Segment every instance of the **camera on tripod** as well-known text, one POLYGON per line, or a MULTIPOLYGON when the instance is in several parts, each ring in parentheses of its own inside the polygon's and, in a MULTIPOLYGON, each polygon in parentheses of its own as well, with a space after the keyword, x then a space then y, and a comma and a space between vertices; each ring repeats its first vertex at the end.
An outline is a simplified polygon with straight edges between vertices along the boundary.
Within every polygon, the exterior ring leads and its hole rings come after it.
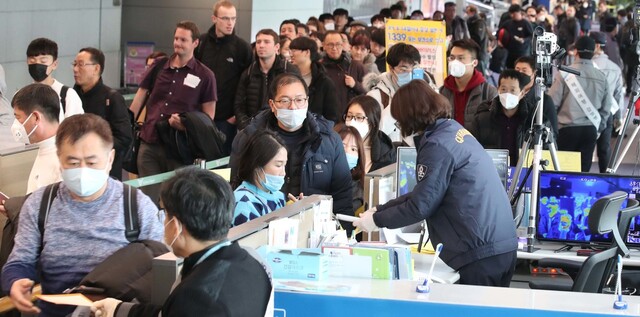
POLYGON ((545 32, 543 28, 538 26, 534 30, 534 38, 535 40, 533 48, 533 54, 535 55, 536 59, 537 76, 543 78, 545 86, 550 87, 552 83, 552 64, 554 60, 563 58, 566 52, 564 49, 560 49, 557 43, 557 38, 556 34, 549 32, 545 32))

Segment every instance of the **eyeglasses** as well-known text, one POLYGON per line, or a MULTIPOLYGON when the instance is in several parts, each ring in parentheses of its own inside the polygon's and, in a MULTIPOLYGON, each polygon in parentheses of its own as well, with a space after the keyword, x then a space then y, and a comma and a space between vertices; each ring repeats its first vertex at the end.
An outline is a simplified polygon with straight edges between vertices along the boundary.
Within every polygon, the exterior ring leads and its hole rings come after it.
POLYGON ((325 47, 330 48, 337 48, 342 47, 343 43, 342 42, 338 42, 336 43, 330 43, 324 44, 325 47))
POLYGON ((460 56, 456 57, 456 56, 451 55, 448 57, 448 61, 453 61, 457 59, 459 61, 464 63, 466 59, 466 57, 464 56, 460 56))
POLYGON ((238 17, 216 17, 219 19, 223 21, 228 23, 229 22, 235 22, 237 18, 238 17))
POLYGON ((410 66, 404 65, 402 66, 398 66, 394 67, 394 71, 395 70, 398 72, 403 73, 410 72, 414 67, 415 66, 410 66))
POLYGON ((310 98, 308 97, 297 97, 293 99, 288 98, 284 97, 286 98, 282 98, 279 100, 275 100, 275 102, 280 104, 286 107, 288 107, 294 102, 296 106, 302 106, 306 104, 306 101, 310 98))
POLYGON ((92 65, 96 65, 96 63, 84 63, 82 62, 78 63, 74 61, 74 62, 71 63, 72 67, 77 67, 75 66, 82 67, 92 65))
POLYGON ((361 116, 347 115, 343 115, 343 119, 344 119, 346 123, 346 121, 351 121, 355 119, 358 122, 363 122, 367 119, 369 119, 365 116, 361 116))

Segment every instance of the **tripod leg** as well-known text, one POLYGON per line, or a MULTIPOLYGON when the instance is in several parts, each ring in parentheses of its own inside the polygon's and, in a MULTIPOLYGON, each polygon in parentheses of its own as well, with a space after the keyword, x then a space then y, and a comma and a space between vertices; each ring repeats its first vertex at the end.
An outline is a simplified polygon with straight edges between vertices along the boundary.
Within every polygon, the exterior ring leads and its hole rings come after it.
MULTIPOLYGON (((634 131, 631 137, 628 141, 620 155, 617 159, 617 160, 613 166, 613 169, 607 172, 614 173, 615 173, 622 162, 632 143, 635 138, 640 130, 640 125, 638 125, 634 130, 634 131)), ((621 135, 619 138, 623 139, 622 138, 621 135)))
POLYGON ((526 161, 528 153, 528 149, 529 149, 533 138, 533 134, 531 133, 525 142, 523 142, 520 152, 519 158, 517 163, 513 177, 512 176, 512 181, 509 187, 508 196, 511 201, 514 197, 514 196, 518 183, 522 169, 526 161))
POLYGON ((550 152, 551 157, 554 168, 556 171, 560 171, 560 166, 557 154, 557 151, 555 143, 551 142, 547 144, 550 152))

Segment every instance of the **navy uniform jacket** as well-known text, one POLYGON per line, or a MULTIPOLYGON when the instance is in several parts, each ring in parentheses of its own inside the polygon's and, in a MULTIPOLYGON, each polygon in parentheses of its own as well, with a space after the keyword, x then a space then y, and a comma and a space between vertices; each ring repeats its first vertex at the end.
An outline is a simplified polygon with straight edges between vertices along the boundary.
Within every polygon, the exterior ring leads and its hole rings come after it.
POLYGON ((491 159, 476 139, 455 120, 440 119, 416 141, 418 153, 416 170, 417 184, 412 192, 378 207, 373 217, 375 224, 379 227, 398 228, 426 219, 431 239, 433 244, 444 243, 441 257, 446 264, 456 270, 472 262, 492 256, 514 251, 517 247, 517 238, 509 200, 491 159))

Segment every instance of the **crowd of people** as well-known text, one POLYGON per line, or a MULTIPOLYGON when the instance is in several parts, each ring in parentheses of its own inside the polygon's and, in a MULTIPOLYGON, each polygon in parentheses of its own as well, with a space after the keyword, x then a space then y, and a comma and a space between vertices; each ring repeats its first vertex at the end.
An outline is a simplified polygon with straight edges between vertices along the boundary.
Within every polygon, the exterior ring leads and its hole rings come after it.
MULTIPOLYGON (((37 38, 26 49, 28 71, 35 82, 19 90, 9 103, 4 75, 0 67, 0 125, 15 142, 2 139, 0 145, 38 144, 38 153, 28 180, 27 198, 22 209, 10 200, 0 202, 0 211, 9 217, 8 224, 17 229, 15 248, 1 252, 10 254, 2 273, 2 285, 20 311, 61 313, 47 305, 33 306, 27 297, 35 280, 42 283, 44 293, 57 293, 77 284, 100 261, 127 243, 122 210, 122 167, 134 142, 132 120, 143 113, 137 152, 138 176, 143 177, 180 169, 203 147, 218 143, 217 156, 230 156, 231 187, 219 185, 220 180, 185 168, 166 185, 144 186, 137 197, 141 238, 166 241, 179 255, 190 258, 181 282, 213 296, 211 289, 200 289, 192 276, 207 277, 209 273, 192 268, 209 259, 235 261, 248 267, 264 284, 263 302, 237 311, 241 315, 264 311, 270 287, 266 277, 237 245, 225 240, 227 229, 264 215, 311 194, 332 195, 334 213, 363 216, 355 225, 369 231, 382 226, 398 227, 429 218, 433 240, 471 239, 482 242, 447 249, 442 255, 447 263, 461 272, 462 283, 507 286, 515 259, 515 231, 508 229, 510 209, 505 195, 482 148, 508 149, 512 166, 518 161, 519 149, 526 139, 536 111, 540 111, 560 150, 580 151, 582 171, 589 171, 596 146, 601 173, 608 165, 612 130, 620 130, 624 103, 638 59, 629 35, 635 26, 624 8, 612 16, 605 2, 573 1, 549 8, 532 3, 525 6, 514 0, 495 30, 475 5, 466 6, 464 18, 457 15, 456 3, 450 2, 427 18, 419 9, 408 14, 404 0, 382 10, 367 22, 353 20, 342 7, 306 20, 289 19, 282 22, 279 30, 260 29, 250 43, 234 34, 238 13, 233 2, 222 0, 213 5, 212 26, 203 34, 191 20, 178 22, 174 31, 172 54, 154 52, 147 60, 147 69, 128 110, 121 94, 102 82, 106 56, 97 48, 81 48, 72 64, 75 84, 69 88, 52 77, 58 65, 58 45, 51 39, 37 38), (439 88, 433 75, 420 69, 421 55, 417 48, 404 42, 386 48, 384 27, 386 19, 442 20, 447 34, 447 75, 439 88), (396 162, 397 145, 418 147, 417 188, 430 194, 403 197, 377 209, 364 203, 364 174, 396 162), (537 26, 558 35, 558 45, 570 53, 565 63, 580 71, 580 76, 559 73, 544 96, 535 96, 537 65, 530 44, 537 26), (496 229, 478 233, 463 219, 438 216, 438 208, 468 211, 479 224, 489 224, 496 229), (40 202, 48 185, 60 183, 45 225, 39 219, 40 202), (436 224, 448 221, 468 230, 462 237, 436 224), (478 196, 473 208, 457 201, 461 193, 478 196), (493 274, 477 275, 493 265, 501 268, 493 274), (592 19, 598 19, 601 31, 592 30, 592 19), (200 219, 216 222, 203 229, 200 219), (486 177, 477 182, 479 166, 486 177)), ((153 311, 174 312, 189 303, 189 294, 178 285, 164 307, 131 306, 109 300, 96 306, 99 312, 138 315, 153 311)), ((353 224, 341 222, 350 233, 353 224)), ((230 296, 219 301, 238 301, 230 296)))

